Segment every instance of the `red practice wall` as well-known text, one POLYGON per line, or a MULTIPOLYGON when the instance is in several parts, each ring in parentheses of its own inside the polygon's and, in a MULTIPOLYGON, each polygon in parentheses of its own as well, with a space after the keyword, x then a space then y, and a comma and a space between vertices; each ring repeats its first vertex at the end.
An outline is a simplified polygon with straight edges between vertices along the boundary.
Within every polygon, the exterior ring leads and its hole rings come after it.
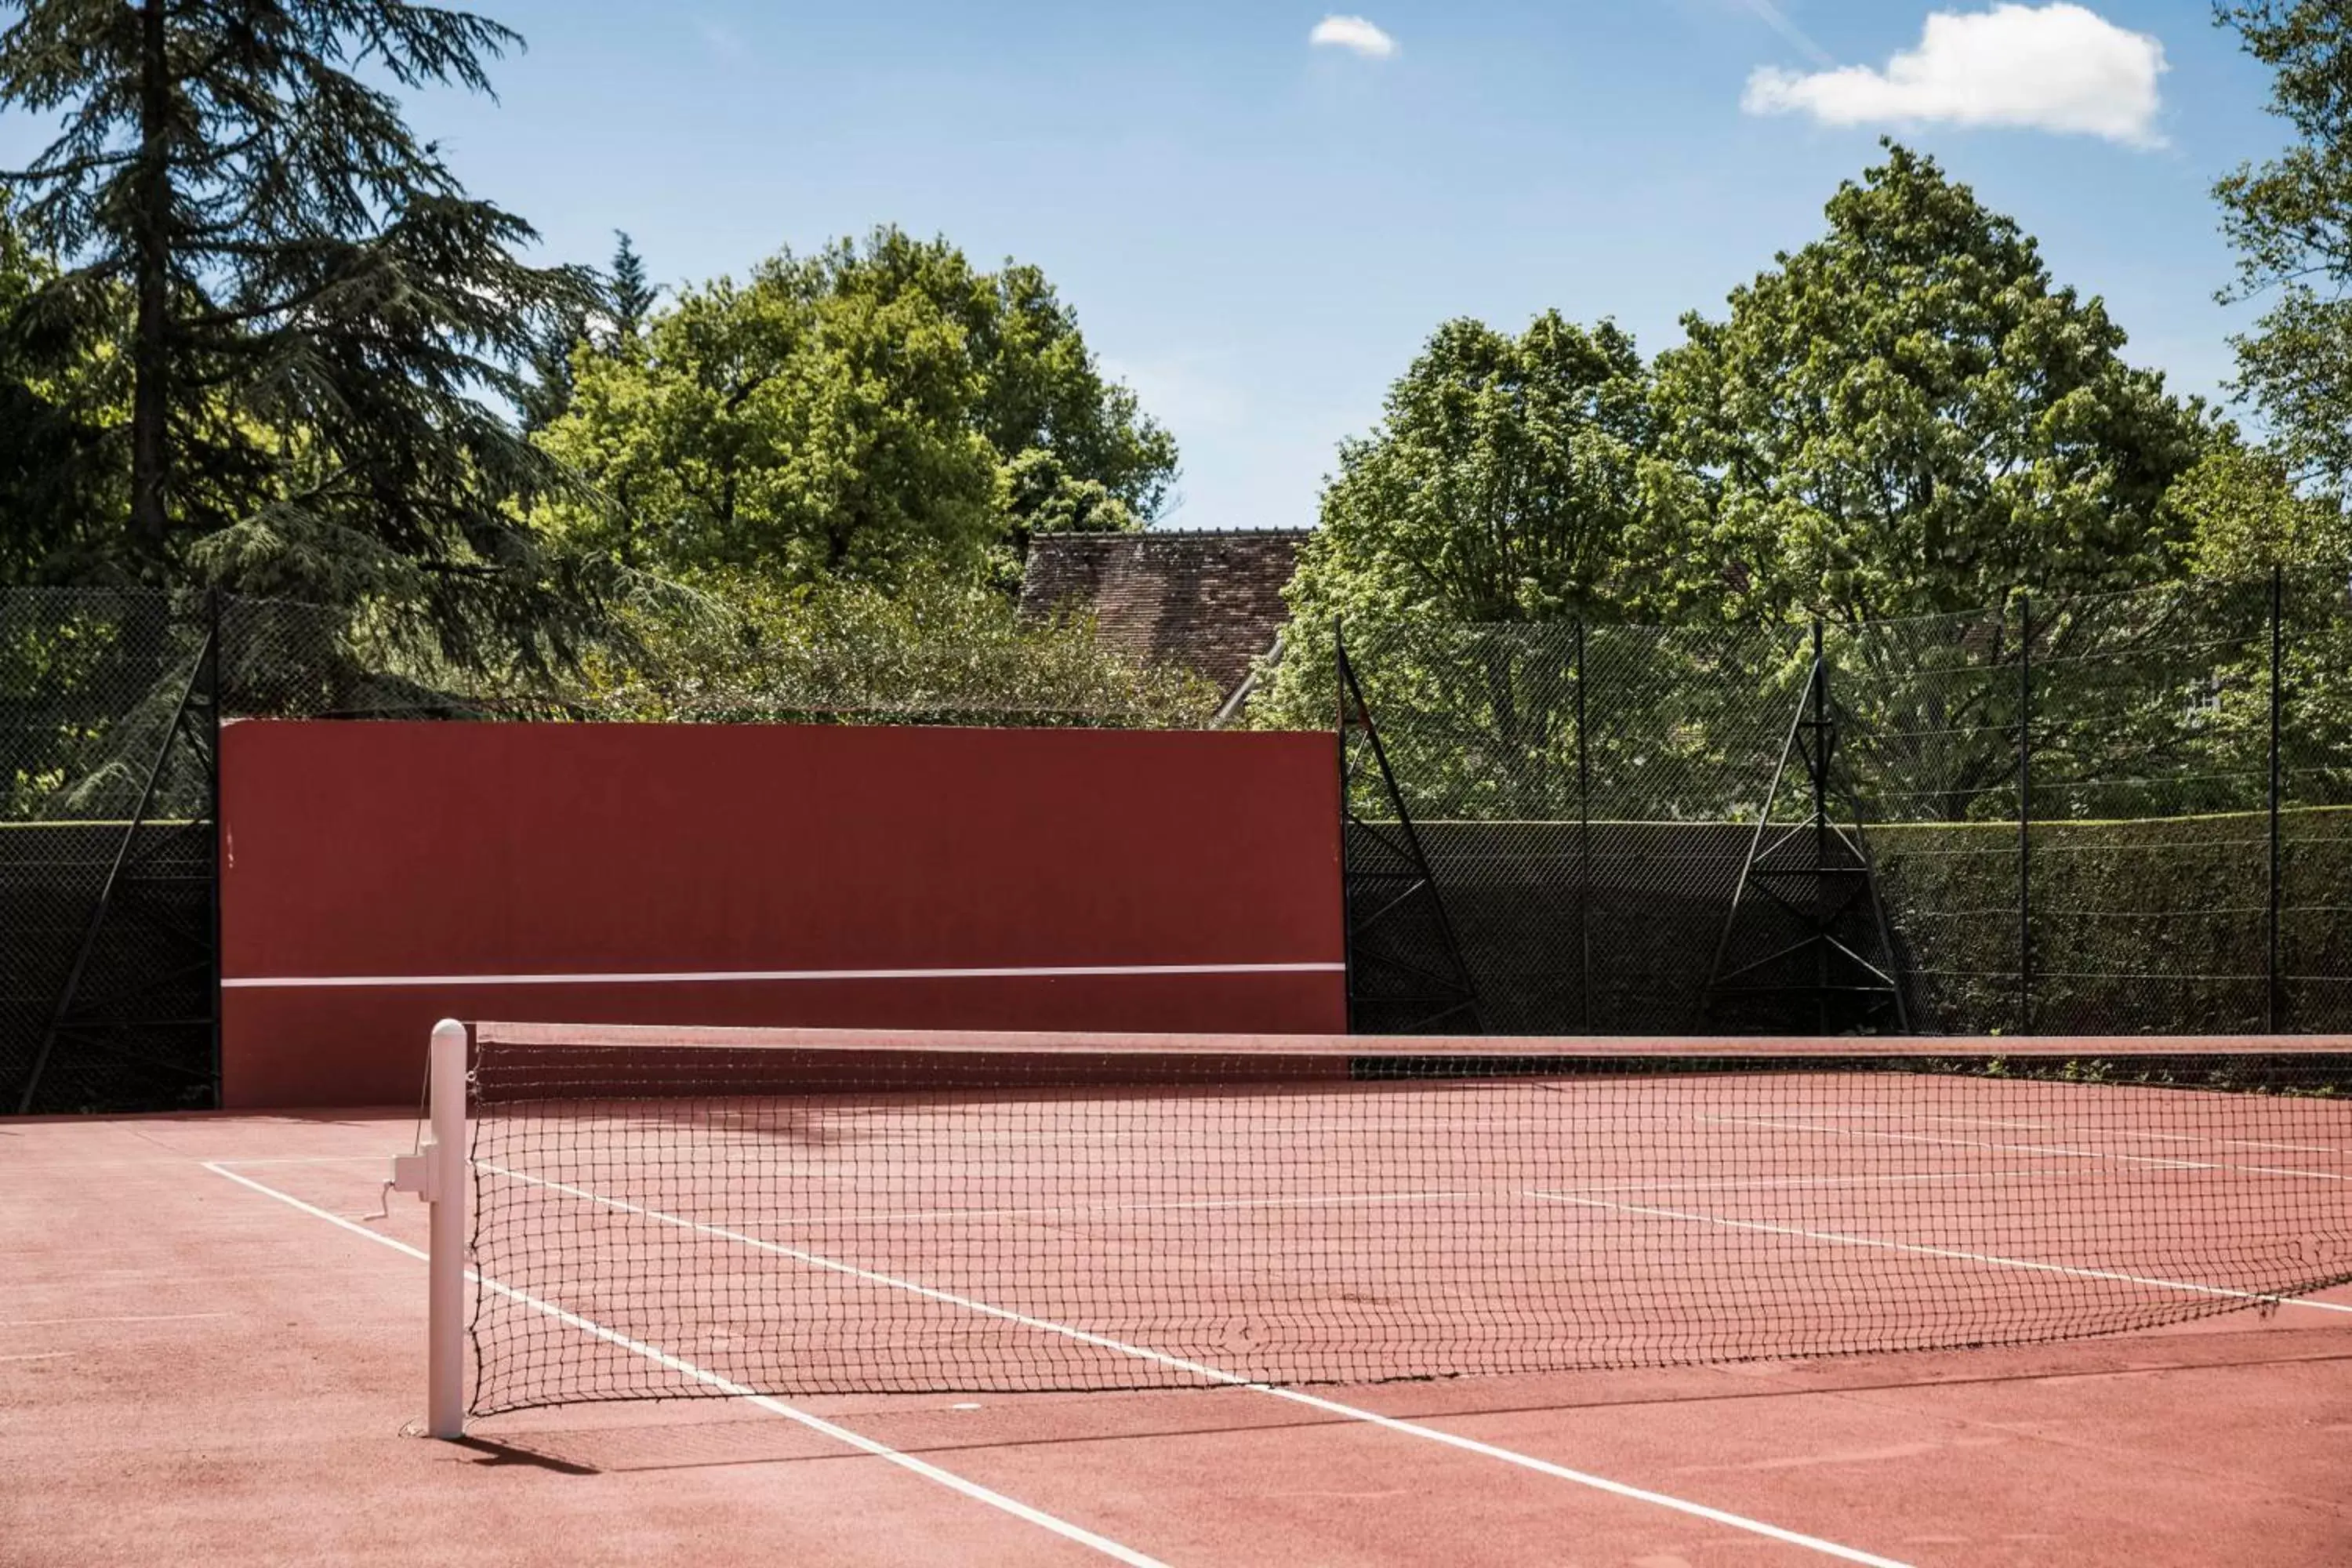
POLYGON ((263 721, 230 725, 222 754, 224 1091, 230 1107, 347 1106, 415 1101, 430 1025, 442 1016, 528 1021, 1332 1034, 1345 1028, 1338 780, 1328 735, 908 728, 263 721), (1013 971, 915 979, 842 973, 890 970, 1013 971), (1160 973, 1070 976, 1035 971, 1138 967, 1160 973), (780 970, 824 977, 713 978, 780 970), (1244 965, 1315 966, 1236 973, 1244 965))

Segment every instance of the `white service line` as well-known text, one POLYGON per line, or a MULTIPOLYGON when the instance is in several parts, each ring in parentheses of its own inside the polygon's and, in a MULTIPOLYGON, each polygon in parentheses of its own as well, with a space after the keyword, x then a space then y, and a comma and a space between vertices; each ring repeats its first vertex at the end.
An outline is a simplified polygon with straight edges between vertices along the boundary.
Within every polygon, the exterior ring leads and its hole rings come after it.
POLYGON ((2172 1133, 2128 1128, 2086 1126, 2077 1123, 1953 1116, 1927 1115, 1919 1120, 1936 1123, 1998 1128, 2013 1131, 2048 1131, 2074 1137, 2093 1138, 2107 1137, 2130 1141, 2189 1143, 2221 1147, 2259 1149, 2277 1152, 2343 1154, 2350 1151, 2337 1145, 2287 1142, 2195 1134, 2172 1133))
POLYGON ((1196 975, 1345 973, 1346 964, 1338 962, 1178 964, 691 972, 226 977, 219 983, 226 989, 407 988, 425 987, 723 984, 730 983, 1181 976, 1196 975))
POLYGON ((843 1261, 478 1160, 475 1167, 653 1221, 745 1246, 814 1267, 1183 1372, 1217 1384, 1243 1389, 1496 1460, 1622 1499, 1654 1506, 1870 1568, 1911 1568, 1903 1563, 1693 1501, 1578 1470, 1434 1427, 1350 1405, 1296 1389, 1254 1381, 1215 1366, 1023 1313, 972 1298, 865 1268, 843 1261))
MULTIPOLYGON (((944 1224, 973 1220, 1012 1219, 1046 1221, 1108 1219, 1119 1215, 1213 1211, 1279 1211, 1337 1207, 1432 1205, 1495 1200, 1517 1205, 1529 1195, 1515 1183, 1479 1187, 1418 1192, 1029 1206, 838 1211, 775 1216, 764 1222, 774 1227, 797 1230, 824 1230, 871 1226, 944 1224)), ((1558 1190, 1581 1194, 1617 1193, 1778 1192, 1797 1189, 1872 1189, 1885 1186, 1958 1182, 1973 1184, 2007 1180, 2035 1182, 2071 1178, 2069 1172, 2032 1169, 1907 1173, 1851 1177, 1665 1180, 1593 1184, 1558 1190)), ((481 1168, 507 1174, 506 1169, 484 1163, 481 1168)), ((799 1171, 803 1176, 825 1173, 812 1168, 799 1171)), ((825 1177, 854 1184, 856 1177, 825 1177)))
POLYGON ((214 1166, 235 1167, 357 1163, 383 1164, 384 1157, 378 1155, 361 1155, 294 1157, 238 1157, 222 1158, 200 1163, 214 1166))
MULTIPOLYGON (((626 1350, 763 1410, 786 1418, 833 1439, 1135 1568, 1168 1568, 1160 1561, 854 1431, 734 1383, 674 1355, 531 1295, 468 1270, 467 1278, 494 1292, 521 1303, 590 1335, 626 1350)), ((428 1256, 421 1249, 312 1205, 211 1161, 205 1168, 300 1211, 424 1262, 428 1256)))
POLYGON ((1877 1131, 1763 1117, 1706 1116, 1700 1119, 1714 1124, 1760 1128, 1769 1131, 1802 1131, 1848 1137, 2076 1159, 2099 1160, 2158 1169, 2214 1171, 2329 1182, 2352 1180, 2344 1173, 2132 1154, 2118 1152, 2047 1144, 2013 1143, 1877 1131))
POLYGON ((2174 1133, 2109 1125, 2087 1124, 2039 1117, 2003 1117, 1928 1113, 1915 1110, 1832 1110, 1814 1109, 1802 1113, 1813 1119, 1835 1121, 1900 1121, 2047 1132, 2090 1139, 2105 1138, 2189 1143, 2329 1154, 2352 1152, 2342 1145, 2232 1138, 2211 1134, 2174 1133))
POLYGON ((1853 1235, 1578 1196, 1565 1192, 1529 1190, 1528 1196, 1549 1202, 1811 1240, 1984 1264, 2006 1268, 2127 1284, 2256 1304, 2295 1305, 2352 1314, 2352 1306, 2303 1297, 2263 1293, 2121 1272, 1853 1235))

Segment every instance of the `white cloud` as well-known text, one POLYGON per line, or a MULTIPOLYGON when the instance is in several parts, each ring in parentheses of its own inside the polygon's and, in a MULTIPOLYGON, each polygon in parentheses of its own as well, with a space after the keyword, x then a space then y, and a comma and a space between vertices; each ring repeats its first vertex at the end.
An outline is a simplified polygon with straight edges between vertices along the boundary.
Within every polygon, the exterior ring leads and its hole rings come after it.
POLYGON ((1367 19, 1357 16, 1334 14, 1328 16, 1315 26, 1309 37, 1310 46, 1340 47, 1368 58, 1389 58, 1399 53, 1399 47, 1392 37, 1367 19))
POLYGON ((1916 47, 1895 54, 1883 69, 1856 66, 1804 73, 1763 67, 1750 76, 1742 106, 1750 114, 1804 113, 1830 125, 1938 122, 2088 134, 2142 147, 2160 146, 2158 77, 2168 68, 2160 40, 2116 26, 2080 5, 2059 3, 2036 6, 2004 3, 1979 14, 1931 13, 1916 47))

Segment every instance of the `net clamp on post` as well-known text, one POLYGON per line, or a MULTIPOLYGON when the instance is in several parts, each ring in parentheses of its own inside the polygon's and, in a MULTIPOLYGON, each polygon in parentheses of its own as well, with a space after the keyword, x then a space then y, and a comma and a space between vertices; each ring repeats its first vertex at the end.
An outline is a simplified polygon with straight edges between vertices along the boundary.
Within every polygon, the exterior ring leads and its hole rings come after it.
POLYGON ((413 1194, 424 1202, 432 1203, 439 1199, 437 1144, 429 1137, 422 1144, 418 1152, 394 1156, 392 1163, 392 1175, 388 1184, 390 1191, 413 1194))

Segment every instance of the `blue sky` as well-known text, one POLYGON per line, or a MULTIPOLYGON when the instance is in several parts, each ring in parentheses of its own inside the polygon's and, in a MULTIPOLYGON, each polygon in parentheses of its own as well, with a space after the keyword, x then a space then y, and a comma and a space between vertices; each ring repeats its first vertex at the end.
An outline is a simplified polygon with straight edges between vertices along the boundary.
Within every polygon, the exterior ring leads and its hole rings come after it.
MULTIPOLYGON (((1677 340, 1684 310, 1718 313, 1726 290, 1820 231, 1822 204, 1890 131, 1932 153, 2040 238, 2059 279, 2102 296, 2134 339, 2128 353, 2189 391, 2213 393, 2230 372, 2227 336, 2250 316, 2211 301, 2231 270, 2208 191, 2216 174, 2283 144, 2284 129, 2262 112, 2267 78, 2211 21, 2208 0, 2100 0, 1995 9, 1986 0, 1338 0, 1342 12, 1273 0, 913 0, 848 5, 793 0, 474 0, 530 40, 498 70, 499 105, 431 94, 411 110, 473 188, 532 219, 557 257, 602 260, 614 228, 629 229, 660 280, 693 280, 885 221, 950 237, 981 262, 1010 255, 1041 265, 1076 310, 1091 345, 1180 437, 1185 470, 1171 527, 1304 525, 1339 438, 1373 424, 1383 391, 1441 319, 1468 313, 1513 329, 1547 306, 1584 320, 1614 315, 1652 353, 1677 340)), ((29 151, 37 127, 0 124, 0 161, 29 151)))

